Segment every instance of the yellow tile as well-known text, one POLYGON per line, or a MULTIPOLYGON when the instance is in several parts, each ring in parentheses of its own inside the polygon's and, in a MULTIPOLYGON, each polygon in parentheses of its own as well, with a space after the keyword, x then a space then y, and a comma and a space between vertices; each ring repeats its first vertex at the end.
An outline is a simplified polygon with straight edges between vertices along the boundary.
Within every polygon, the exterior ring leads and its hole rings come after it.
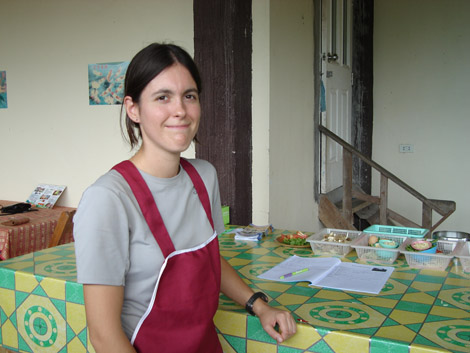
POLYGON ((28 292, 32 292, 34 288, 36 288, 38 284, 38 282, 35 277, 31 274, 23 272, 15 272, 15 289, 18 291, 28 292))
POLYGON ((412 288, 419 289, 417 290, 424 291, 435 291, 440 290, 440 289, 442 286, 443 285, 439 283, 435 283, 423 282, 415 281, 409 286, 412 288))
POLYGON ((447 350, 436 348, 438 347, 429 347, 421 345, 412 344, 409 348, 409 353, 440 353, 438 352, 445 353, 452 353, 452 352, 447 350))
POLYGON ((417 313, 406 311, 399 310, 395 310, 390 314, 390 318, 399 323, 403 325, 418 323, 422 323, 426 317, 426 314, 417 313))
POLYGON ((258 283, 256 284, 258 288, 265 290, 267 290, 279 292, 283 292, 287 290, 292 286, 290 285, 284 284, 281 282, 271 281, 273 282, 258 283))
POLYGON ((442 271, 430 270, 422 269, 420 272, 421 275, 431 276, 438 277, 445 277, 447 276, 447 272, 446 271, 442 271))
POLYGON ((230 258, 230 259, 238 255, 240 253, 236 251, 222 250, 220 250, 220 254, 226 258, 230 258))
POLYGON ((296 334, 287 340, 282 343, 281 345, 295 348, 300 349, 306 349, 314 344, 320 340, 321 340, 321 336, 318 333, 312 326, 308 325, 304 325, 298 324, 297 326, 297 330, 296 334))
POLYGON ((359 298, 358 300, 369 306, 374 305, 372 306, 376 306, 388 308, 393 308, 397 304, 397 300, 388 299, 379 297, 366 297, 364 298, 359 298))
POLYGON ((403 300, 411 302, 419 303, 424 304, 433 304, 435 299, 435 297, 433 297, 425 293, 411 293, 409 294, 405 294, 402 299, 403 300))
POLYGON ((259 248, 254 248, 245 252, 246 253, 252 254, 263 255, 271 251, 269 250, 261 247, 259 248))
POLYGON ((9 318, 9 316, 11 316, 16 309, 15 296, 15 291, 11 290, 0 288, 0 306, 9 318))
MULTIPOLYGON (((30 261, 24 261, 12 262, 5 266, 7 268, 15 270, 22 270, 29 267, 33 266, 33 262, 32 260, 30 261)), ((8 260, 11 261, 11 259, 8 260)))
POLYGON ((306 302, 309 298, 309 297, 299 295, 291 294, 287 294, 285 293, 280 295, 280 296, 276 298, 276 301, 283 305, 287 305, 302 304, 306 302))
POLYGON ((66 309, 67 321, 69 325, 76 334, 80 332, 85 328, 86 324, 86 316, 85 309, 84 305, 80 304, 70 303, 72 302, 66 302, 66 309))
POLYGON ((285 260, 284 258, 271 256, 263 256, 256 260, 259 262, 271 263, 276 264, 281 262, 285 260))
POLYGON ((277 345, 270 344, 256 341, 248 340, 247 343, 247 353, 277 353, 277 345))
POLYGON ((65 282, 54 278, 49 277, 45 277, 41 282, 41 286, 44 290, 48 296, 48 297, 56 299, 65 300, 65 282))
POLYGON ((401 272, 396 270, 392 273, 391 278, 399 279, 412 280, 416 277, 416 274, 414 273, 401 272))
POLYGON ((351 334, 344 332, 339 331, 335 331, 328 334, 324 337, 324 342, 325 340, 335 353, 340 353, 363 352, 369 352, 369 337, 364 335, 356 334, 351 334))
POLYGON ((78 338, 79 337, 74 337, 67 345, 67 350, 68 352, 81 353, 87 353, 87 351, 86 349, 78 338))
POLYGON ((416 336, 416 332, 413 331, 404 326, 391 326, 387 327, 383 327, 378 330, 375 335, 375 336, 403 341, 411 342, 414 338, 416 336))
POLYGON ((49 254, 45 253, 47 254, 37 256, 35 257, 35 261, 38 262, 52 261, 53 260, 62 259, 62 257, 57 255, 49 254))
POLYGON ((252 261, 253 260, 245 259, 236 258, 232 258, 227 261, 233 266, 243 266, 251 263, 252 261))
POLYGON ((453 308, 445 307, 435 306, 431 309, 430 314, 435 315, 441 316, 449 318, 468 318, 470 317, 470 313, 466 310, 457 309, 453 308))
POLYGON ((224 334, 228 334, 234 336, 245 338, 246 336, 246 321, 247 315, 243 314, 220 310, 217 310, 214 319, 215 326, 224 334))
POLYGON ((468 287, 469 285, 469 279, 463 278, 450 278, 448 277, 445 282, 446 285, 451 285, 463 287, 468 287))
POLYGON ((237 353, 227 341, 221 334, 218 334, 219 340, 221 344, 223 352, 226 353, 237 353))
POLYGON ((323 290, 321 290, 315 294, 314 297, 319 298, 334 300, 341 300, 352 299, 352 297, 346 293, 345 292, 335 291, 323 290))
POLYGON ((18 334, 16 329, 10 320, 6 320, 4 324, 1 327, 1 333, 3 341, 2 342, 3 345, 8 346, 14 348, 18 348, 18 334))

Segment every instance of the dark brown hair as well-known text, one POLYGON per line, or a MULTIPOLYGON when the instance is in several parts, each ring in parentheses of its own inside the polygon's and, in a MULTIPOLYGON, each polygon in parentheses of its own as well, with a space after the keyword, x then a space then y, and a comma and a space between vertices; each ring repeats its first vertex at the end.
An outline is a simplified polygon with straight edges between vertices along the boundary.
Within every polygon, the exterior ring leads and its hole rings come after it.
MULTIPOLYGON (((133 102, 138 104, 140 100, 141 94, 149 82, 151 81, 165 69, 177 63, 183 65, 190 73, 196 84, 199 93, 201 92, 202 86, 199 72, 196 65, 190 55, 183 49, 177 45, 167 44, 153 43, 138 52, 131 61, 126 71, 124 91, 124 97, 128 96, 132 98, 133 102)), ((121 124, 122 133, 132 148, 138 145, 142 137, 139 124, 131 120, 126 112, 125 121, 126 131, 124 131, 124 124, 121 124)), ((123 116, 122 111, 124 108, 124 102, 121 107, 121 117, 123 116)))

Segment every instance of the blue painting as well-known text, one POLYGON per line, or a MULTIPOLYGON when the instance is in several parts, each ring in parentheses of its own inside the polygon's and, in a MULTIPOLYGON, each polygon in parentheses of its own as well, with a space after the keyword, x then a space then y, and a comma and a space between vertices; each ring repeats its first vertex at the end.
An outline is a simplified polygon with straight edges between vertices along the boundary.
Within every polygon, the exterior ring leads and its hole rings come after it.
POLYGON ((4 108, 3 109, 8 107, 7 102, 7 90, 6 75, 6 71, 0 71, 0 109, 4 108))
POLYGON ((124 81, 125 75, 129 62, 113 62, 115 63, 88 64, 89 94, 89 105, 112 105, 121 104, 123 100, 124 88, 124 81))

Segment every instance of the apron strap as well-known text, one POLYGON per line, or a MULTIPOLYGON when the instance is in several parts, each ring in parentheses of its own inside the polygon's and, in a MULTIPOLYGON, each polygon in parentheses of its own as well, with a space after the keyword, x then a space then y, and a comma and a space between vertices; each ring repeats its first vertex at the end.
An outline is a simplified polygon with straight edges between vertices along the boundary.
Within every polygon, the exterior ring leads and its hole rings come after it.
MULTIPOLYGON (((165 258, 175 250, 174 245, 166 228, 152 194, 141 174, 132 162, 126 160, 112 167, 122 175, 129 185, 140 207, 142 213, 163 254, 165 258)), ((203 181, 199 174, 193 165, 185 159, 181 157, 180 163, 190 178, 194 186, 205 211, 208 219, 214 231, 215 230, 211 210, 211 206, 208 193, 203 181)))
POLYGON ((180 158, 180 163, 191 179, 194 186, 198 194, 200 200, 206 213, 208 219, 214 231, 215 229, 211 211, 211 206, 208 193, 203 181, 199 174, 193 165, 184 158, 180 158))
POLYGON ((142 213, 161 250, 165 258, 175 250, 173 243, 168 233, 154 199, 148 186, 140 173, 133 163, 128 160, 126 160, 112 167, 121 174, 128 183, 140 207, 142 213))

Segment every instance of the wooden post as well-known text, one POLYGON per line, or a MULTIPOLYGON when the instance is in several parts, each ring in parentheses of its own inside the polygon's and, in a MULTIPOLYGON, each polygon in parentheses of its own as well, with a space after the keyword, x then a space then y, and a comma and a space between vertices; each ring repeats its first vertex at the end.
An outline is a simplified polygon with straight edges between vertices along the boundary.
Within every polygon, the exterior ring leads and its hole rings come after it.
POLYGON ((346 220, 352 224, 354 223, 354 219, 352 211, 352 152, 343 149, 343 191, 342 210, 343 216, 346 220))
POLYGON ((380 224, 386 225, 387 223, 387 219, 388 197, 388 178, 382 174, 381 173, 380 186, 380 204, 379 208, 380 212, 379 217, 380 224))

